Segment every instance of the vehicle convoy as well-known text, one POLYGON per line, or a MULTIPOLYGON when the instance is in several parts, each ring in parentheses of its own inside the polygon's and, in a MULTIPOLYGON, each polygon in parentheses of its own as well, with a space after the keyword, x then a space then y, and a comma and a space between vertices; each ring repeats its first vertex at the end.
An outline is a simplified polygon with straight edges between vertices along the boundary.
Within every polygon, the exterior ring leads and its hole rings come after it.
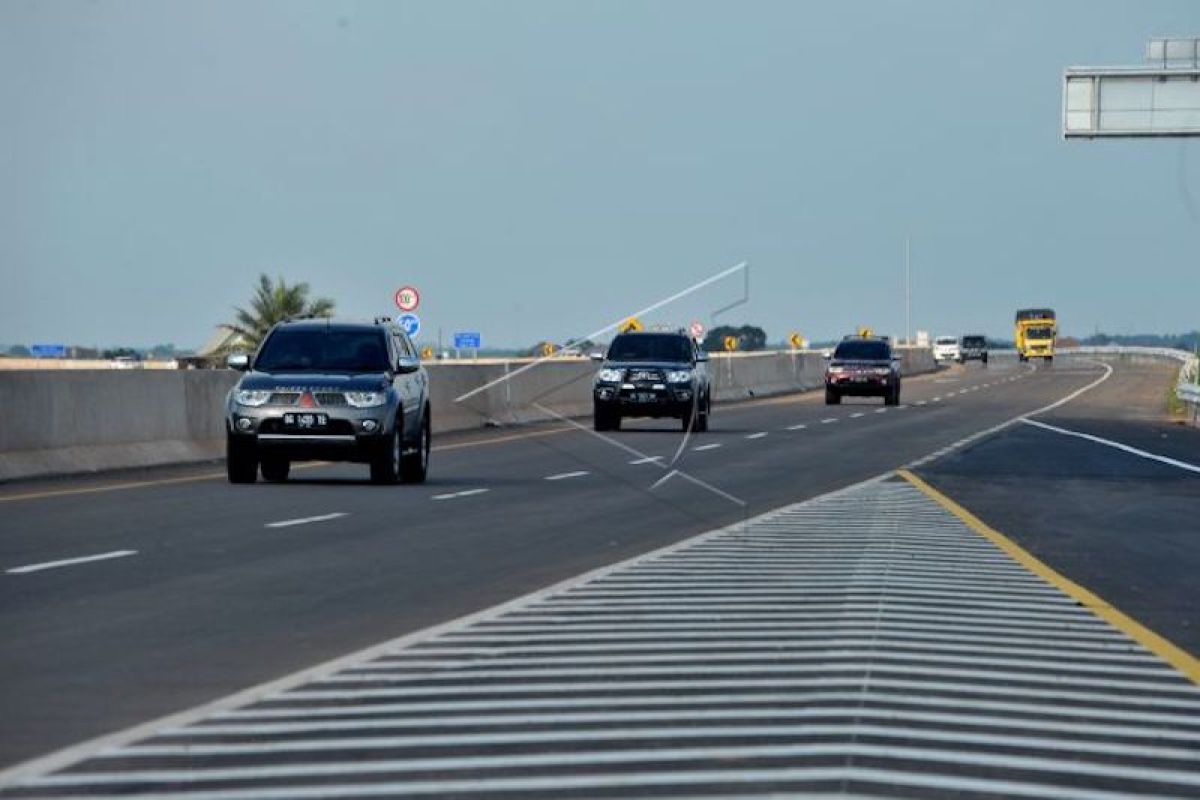
POLYGON ((940 363, 960 360, 961 352, 958 338, 954 336, 940 336, 935 339, 933 347, 933 354, 935 361, 940 363))
POLYGON ((963 363, 973 360, 980 360, 985 366, 988 362, 988 353, 986 336, 980 335, 965 335, 961 338, 960 345, 960 351, 958 359, 959 363, 963 363))
POLYGON ((825 401, 827 405, 839 405, 843 396, 882 396, 886 405, 899 405, 901 390, 901 377, 898 358, 894 356, 890 342, 885 338, 869 336, 846 336, 831 355, 825 373, 825 401))
POLYGON ((254 483, 259 471, 267 481, 286 481, 292 461, 313 459, 367 463, 375 483, 420 482, 426 479, 431 443, 431 425, 428 376, 407 333, 385 317, 372 323, 323 320, 285 321, 273 327, 254 356, 230 355, 229 366, 247 372, 227 395, 227 476, 232 483, 254 483))
POLYGON ((1036 309, 1024 309, 1016 311, 1014 340, 1019 359, 1023 362, 1035 358, 1042 358, 1049 364, 1053 360, 1057 330, 1056 316, 1053 309, 1038 308, 1036 309))
POLYGON ((711 411, 711 386, 707 365, 709 357, 685 331, 675 332, 626 332, 615 336, 596 375, 593 388, 594 428, 598 431, 619 430, 623 418, 634 417, 673 418, 680 419, 683 430, 706 431, 711 411))

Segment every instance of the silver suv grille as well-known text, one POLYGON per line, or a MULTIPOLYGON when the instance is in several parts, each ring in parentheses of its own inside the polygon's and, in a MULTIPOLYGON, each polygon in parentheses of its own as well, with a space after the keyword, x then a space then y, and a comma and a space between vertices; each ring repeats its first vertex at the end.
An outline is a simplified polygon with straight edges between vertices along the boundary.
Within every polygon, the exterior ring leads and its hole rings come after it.
POLYGON ((297 392, 275 392, 270 395, 268 402, 271 405, 295 405, 298 401, 300 394, 297 392))
POLYGON ((662 372, 650 370, 631 370, 628 374, 627 380, 634 382, 663 382, 662 372))
POLYGON ((347 402, 344 393, 338 392, 316 392, 314 397, 318 405, 325 407, 347 406, 347 402))

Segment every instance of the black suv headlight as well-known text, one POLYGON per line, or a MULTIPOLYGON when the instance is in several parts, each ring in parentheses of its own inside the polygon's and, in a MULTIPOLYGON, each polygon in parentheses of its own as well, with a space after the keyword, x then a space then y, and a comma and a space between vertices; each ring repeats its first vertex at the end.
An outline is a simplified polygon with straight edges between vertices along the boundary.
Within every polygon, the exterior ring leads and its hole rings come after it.
POLYGON ((689 370, 675 370, 667 373, 667 382, 673 384, 689 383, 692 378, 692 372, 689 370))
POLYGON ((596 379, 601 383, 618 383, 623 379, 622 371, 618 369, 608 368, 603 368, 598 371, 596 379))

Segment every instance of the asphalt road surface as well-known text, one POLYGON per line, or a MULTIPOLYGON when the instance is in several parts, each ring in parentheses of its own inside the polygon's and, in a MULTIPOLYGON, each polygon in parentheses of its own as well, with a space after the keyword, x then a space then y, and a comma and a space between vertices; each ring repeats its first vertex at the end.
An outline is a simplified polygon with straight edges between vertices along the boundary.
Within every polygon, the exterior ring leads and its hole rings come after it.
MULTIPOLYGON (((357 466, 323 466, 297 471, 288 485, 231 486, 210 470, 172 470, 112 478, 8 486, 0 494, 0 630, 8 643, 0 663, 5 721, 0 738, 0 758, 6 765, 193 706, 338 656, 485 608, 602 566, 871 478, 941 451, 920 473, 1014 538, 1044 536, 1046 517, 1013 510, 1052 507, 1060 501, 1050 480, 1031 488, 1021 478, 1044 476, 1082 445, 1102 446, 1020 423, 956 451, 956 444, 1092 386, 1074 400, 1038 417, 1048 423, 1136 439, 1140 446, 1195 462, 1192 433, 1157 441, 1143 429, 1158 422, 1125 413, 1164 398, 1169 374, 1119 366, 1109 376, 1097 363, 1065 359, 1046 370, 997 359, 986 369, 973 365, 906 381, 904 406, 889 409, 869 399, 826 408, 815 394, 717 407, 710 432, 685 440, 671 423, 638 422, 604 440, 565 424, 444 437, 436 444, 430 482, 422 486, 371 487, 357 466), (1002 470, 1007 494, 982 492, 994 470, 1002 470), (1090 409, 1088 420, 1070 416, 1076 407, 1090 409)), ((1069 527, 1089 524, 1086 514, 1109 519, 1111 531, 1053 564, 1081 582, 1110 574, 1114 583, 1095 588, 1116 603, 1129 598, 1144 621, 1192 645, 1178 589, 1200 546, 1171 520, 1195 513, 1197 476, 1180 477, 1136 458, 1108 463, 1117 451, 1083 461, 1153 485, 1170 510, 1139 506, 1122 519, 1091 503, 1110 488, 1071 484, 1069 527), (1162 528, 1161 543, 1140 550, 1140 591, 1128 592, 1134 570, 1113 568, 1132 524, 1141 532, 1162 528), (1171 578, 1146 590, 1145 570, 1171 578)))

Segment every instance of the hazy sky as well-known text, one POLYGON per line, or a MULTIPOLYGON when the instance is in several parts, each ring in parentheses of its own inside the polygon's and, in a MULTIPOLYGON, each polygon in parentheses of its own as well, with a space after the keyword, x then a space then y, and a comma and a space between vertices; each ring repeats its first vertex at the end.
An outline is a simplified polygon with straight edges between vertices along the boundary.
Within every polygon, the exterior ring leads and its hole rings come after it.
MULTIPOLYGON (((903 240, 912 233, 914 329, 1006 335, 1018 305, 1055 306, 1067 333, 1185 330, 1200 327, 1200 144, 1194 140, 1064 142, 1060 135, 1060 74, 1067 65, 1138 63, 1150 35, 1200 35, 1199 2, 562 2, 77 2, 0 0, 0 341, 198 345, 246 299, 260 270, 307 282, 351 317, 390 312, 394 288, 409 282, 421 288, 426 332, 481 329, 486 345, 518 345, 581 334, 745 258, 752 266, 751 302, 725 319, 762 324, 774 340, 794 329, 820 339, 869 323, 882 332, 903 332, 903 240)), ((737 298, 742 286, 733 281, 655 316, 652 322, 685 323, 737 298)))

